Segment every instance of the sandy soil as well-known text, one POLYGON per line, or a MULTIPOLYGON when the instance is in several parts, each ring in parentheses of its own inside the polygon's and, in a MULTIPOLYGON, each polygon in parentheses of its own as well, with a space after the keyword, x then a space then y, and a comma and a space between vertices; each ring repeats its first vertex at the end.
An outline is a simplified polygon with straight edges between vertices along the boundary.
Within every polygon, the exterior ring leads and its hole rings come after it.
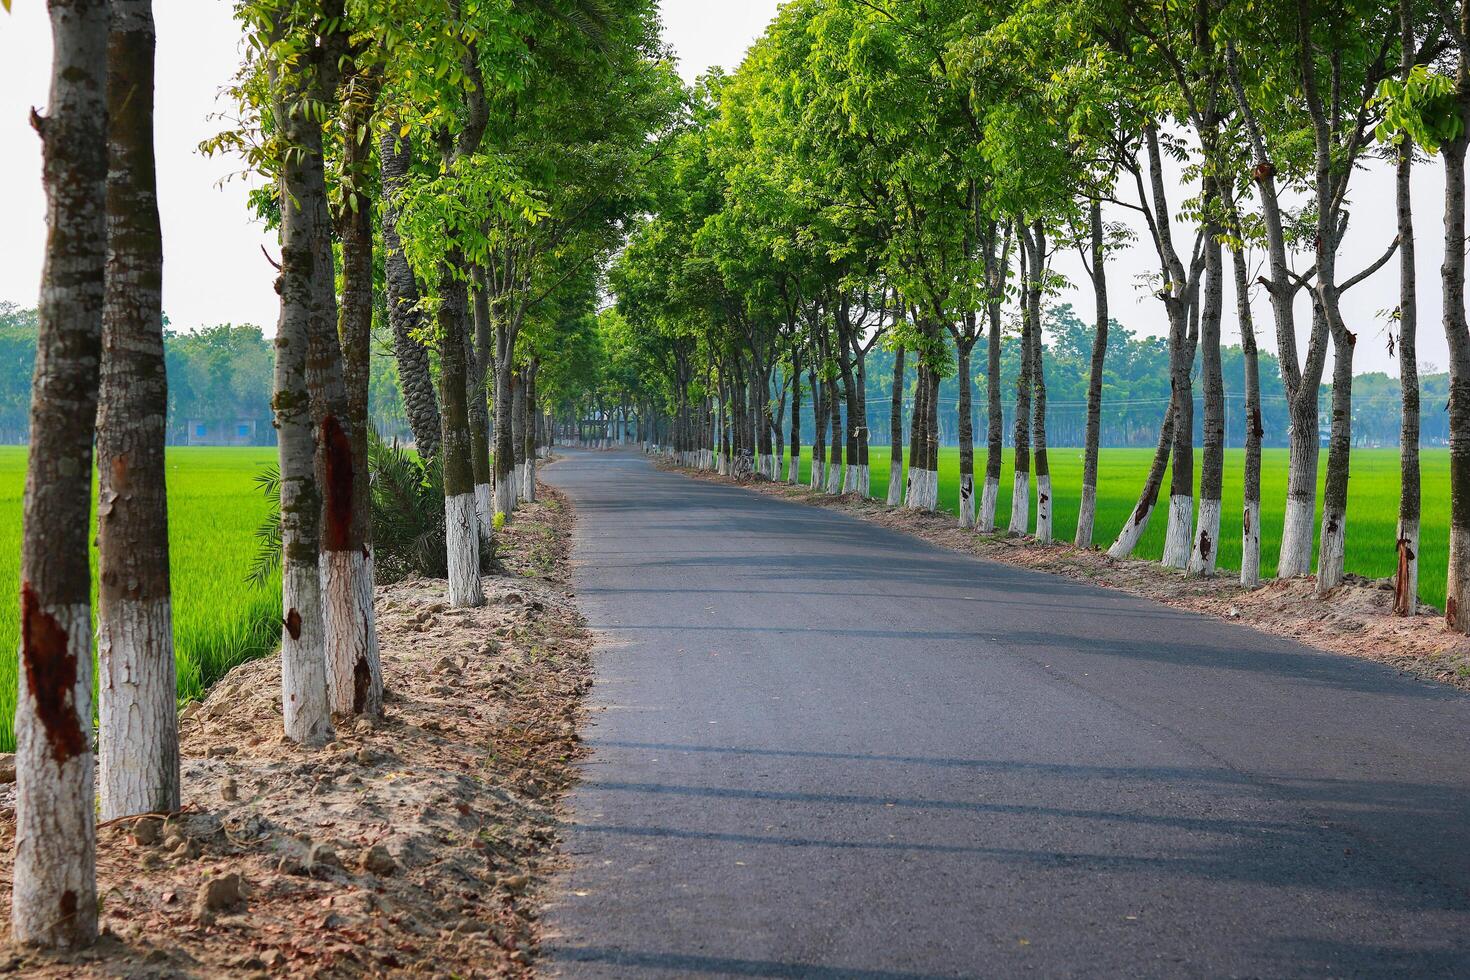
MULTIPOLYGON (((104 938, 94 950, 71 956, 49 956, 8 945, 0 949, 0 971, 36 976, 458 975, 463 977, 529 975, 537 946, 537 890, 556 862, 560 800, 574 779, 583 696, 591 684, 589 639, 566 587, 565 570, 572 514, 565 498, 543 487, 543 503, 523 507, 499 539, 506 574, 485 578, 488 606, 475 611, 446 609, 444 582, 418 579, 378 588, 377 608, 388 697, 383 721, 341 724, 336 741, 322 751, 302 750, 280 736, 279 660, 270 658, 242 666, 180 714, 185 805, 181 814, 116 822, 99 830, 98 873, 104 938)), ((14 829, 13 785, 0 798, 0 892, 8 904, 14 829)))
POLYGON ((1392 582, 1349 575, 1344 584, 1325 596, 1317 596, 1314 577, 1272 581, 1255 590, 1245 590, 1225 575, 1212 579, 1191 578, 1147 560, 1113 560, 1103 551, 1077 549, 1068 543, 1043 546, 1028 538, 979 534, 959 528, 956 516, 889 508, 880 501, 812 492, 809 488, 746 478, 738 481, 712 473, 678 468, 678 472, 709 481, 738 482, 748 489, 848 513, 874 523, 912 534, 949 549, 1067 577, 1157 600, 1169 605, 1236 621, 1322 650, 1379 661, 1404 672, 1470 690, 1470 638, 1451 632, 1436 611, 1427 608, 1414 618, 1394 617, 1392 582))

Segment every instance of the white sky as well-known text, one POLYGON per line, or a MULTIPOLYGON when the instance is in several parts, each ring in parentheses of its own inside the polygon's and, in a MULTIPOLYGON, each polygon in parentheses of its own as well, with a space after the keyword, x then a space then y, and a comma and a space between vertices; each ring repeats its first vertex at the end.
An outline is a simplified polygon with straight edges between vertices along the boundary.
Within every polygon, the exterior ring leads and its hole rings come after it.
MULTIPOLYGON (((261 253, 262 244, 275 253, 275 241, 248 217, 243 181, 219 183, 238 169, 237 161, 201 157, 196 144, 224 127, 210 116, 229 107, 217 97, 239 61, 239 35, 228 0, 154 0, 159 32, 157 142, 165 252, 164 303, 175 328, 190 328, 222 322, 256 323, 273 330, 277 309, 272 270, 261 253)), ((0 13, 0 186, 5 189, 0 208, 0 298, 28 306, 35 303, 44 243, 44 199, 41 191, 39 143, 27 122, 29 107, 46 105, 50 53, 49 27, 42 0, 14 0, 11 14, 0 13)), ((733 68, 778 9, 778 0, 662 0, 666 38, 678 53, 684 75, 690 79, 713 64, 733 68)), ((1442 257, 1442 179, 1437 160, 1421 168, 1416 185, 1420 295, 1420 364, 1444 366, 1447 352, 1441 330, 1438 273, 1442 257)), ((1378 165, 1357 177, 1352 196, 1357 207, 1342 266, 1345 276, 1376 258, 1395 232, 1392 171, 1378 165)), ((1385 352, 1385 326, 1379 313, 1397 307, 1397 261, 1348 296, 1349 327, 1359 333, 1357 370, 1398 371, 1385 352)), ((1113 316, 1140 333, 1163 333, 1164 325, 1159 303, 1134 286, 1136 277, 1156 270, 1151 248, 1141 240, 1139 248, 1117 258, 1111 268, 1113 316)), ((1063 299, 1072 301, 1085 321, 1091 319, 1091 288, 1079 263, 1066 256, 1056 266, 1077 284, 1063 299)), ((1269 309, 1260 295, 1255 303, 1262 347, 1274 350, 1269 309)), ((1237 341, 1233 300, 1227 287, 1226 343, 1237 341)), ((1301 329, 1309 321, 1303 306, 1301 329)))

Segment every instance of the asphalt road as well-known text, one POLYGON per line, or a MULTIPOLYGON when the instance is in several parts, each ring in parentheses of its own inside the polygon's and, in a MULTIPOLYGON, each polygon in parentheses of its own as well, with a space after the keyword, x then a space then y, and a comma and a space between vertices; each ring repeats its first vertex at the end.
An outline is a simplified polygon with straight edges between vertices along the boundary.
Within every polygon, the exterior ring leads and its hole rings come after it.
POLYGON ((543 471, 579 508, 574 578, 586 615, 603 636, 586 781, 575 794, 567 844, 575 867, 558 882, 546 943, 552 971, 575 977, 1287 976, 1470 975, 1470 697, 1351 658, 1322 654, 1250 630, 1058 578, 967 558, 835 513, 656 470, 638 454, 575 454, 543 471))

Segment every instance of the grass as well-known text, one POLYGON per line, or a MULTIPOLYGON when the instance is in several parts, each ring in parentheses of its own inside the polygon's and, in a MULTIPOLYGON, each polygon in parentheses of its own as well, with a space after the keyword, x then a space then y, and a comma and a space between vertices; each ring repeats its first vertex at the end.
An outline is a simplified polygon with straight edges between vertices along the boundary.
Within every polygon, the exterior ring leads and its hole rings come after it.
MULTIPOLYGON (((173 600, 179 695, 185 699, 197 697, 233 666, 272 651, 279 642, 280 580, 258 587, 245 581, 255 547, 254 531, 267 514, 268 503, 254 485, 253 477, 275 459, 275 449, 227 449, 175 448, 167 456, 173 600)), ((21 511, 26 453, 24 447, 0 447, 0 512, 12 515, 0 524, 0 585, 6 592, 0 604, 0 647, 7 651, 0 664, 0 751, 14 751, 12 720, 15 707, 19 642, 18 607, 21 511)))
MULTIPOLYGON (((1397 567, 1396 541, 1399 487, 1399 455, 1396 449, 1354 451, 1347 525, 1347 571, 1373 577, 1389 577, 1397 567)), ((1449 487, 1448 450, 1424 450, 1421 456, 1422 502, 1420 565, 1420 595, 1426 602, 1442 608, 1445 598, 1448 549, 1449 487)), ((1152 449, 1104 449, 1100 457, 1095 543, 1109 545, 1130 515, 1152 459, 1152 449)), ((1265 450, 1262 468, 1262 573, 1268 576, 1276 573, 1287 479, 1287 450, 1265 450)), ((1054 527, 1057 540, 1070 542, 1074 537, 1079 504, 1083 460, 1081 450, 1051 448, 1049 454, 1054 500, 1054 527)), ((1243 450, 1227 451, 1219 562, 1222 568, 1239 569, 1243 488, 1243 450)), ((940 507, 958 514, 959 449, 946 447, 940 454, 940 507)), ((1167 515, 1167 476, 1159 506, 1136 554, 1158 560, 1162 555, 1167 515)), ((889 447, 875 447, 869 452, 873 496, 886 498, 890 466, 889 447)), ((1004 463, 997 514, 1002 524, 1008 519, 1012 484, 1012 458, 1008 450, 1004 463)), ((979 482, 983 482, 985 451, 978 449, 975 466, 979 482)), ((802 481, 809 481, 810 449, 803 453, 802 481)), ((1318 479, 1325 479, 1326 461, 1324 452, 1318 479)))

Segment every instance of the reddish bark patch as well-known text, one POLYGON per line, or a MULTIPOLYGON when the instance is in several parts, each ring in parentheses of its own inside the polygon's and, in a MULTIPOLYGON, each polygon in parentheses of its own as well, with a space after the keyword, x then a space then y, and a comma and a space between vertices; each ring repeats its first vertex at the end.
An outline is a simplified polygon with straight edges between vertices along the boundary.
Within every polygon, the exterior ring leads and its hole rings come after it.
POLYGON ((284 627, 293 639, 299 639, 301 634, 301 629, 302 617, 297 609, 291 608, 283 622, 284 627))
POLYGON ((351 444, 346 432, 337 418, 329 414, 323 420, 321 426, 321 444, 324 450, 325 500, 325 525, 323 529, 323 547, 329 551, 345 551, 351 548, 350 539, 353 514, 353 496, 354 474, 351 444))
POLYGON ((128 457, 124 454, 120 454, 111 459, 112 488, 115 492, 122 493, 128 489, 129 473, 128 457))
POLYGON ((72 890, 67 890, 62 895, 60 901, 60 908, 62 921, 70 921, 76 917, 78 910, 78 898, 76 892, 72 890))
POLYGON ((84 749, 85 741, 75 707, 67 698, 74 693, 77 680, 77 662, 70 653, 68 633, 55 618, 43 610, 29 583, 22 586, 22 657, 30 691, 36 705, 36 711, 58 766, 81 754, 84 749))

